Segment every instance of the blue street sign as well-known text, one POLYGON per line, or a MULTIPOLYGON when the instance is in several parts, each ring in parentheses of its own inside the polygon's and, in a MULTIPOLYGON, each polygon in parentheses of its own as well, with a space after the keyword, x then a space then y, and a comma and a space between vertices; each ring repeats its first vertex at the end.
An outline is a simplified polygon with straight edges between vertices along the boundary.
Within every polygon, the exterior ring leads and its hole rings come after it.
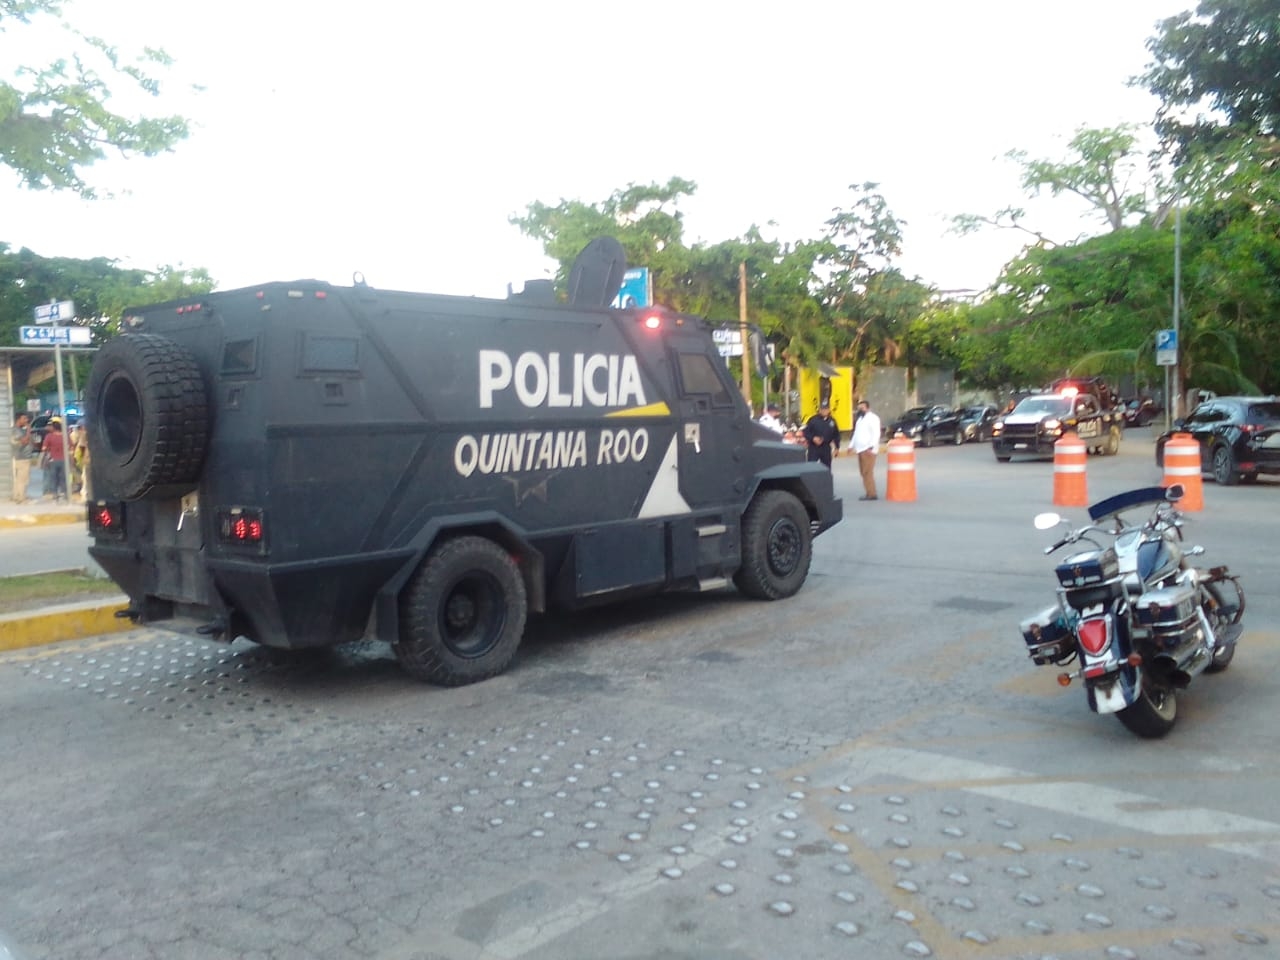
POLYGON ((88 345, 91 341, 91 331, 86 326, 20 326, 20 341, 22 345, 48 346, 61 345, 88 345))
POLYGON ((1167 366, 1175 366, 1177 362, 1177 331, 1173 329, 1163 329, 1156 332, 1156 361, 1158 365, 1167 366))
POLYGON ((649 305, 649 271, 647 267, 627 268, 624 274, 624 278, 618 294, 612 305, 616 308, 622 308, 645 307, 649 305))
POLYGON ((56 327, 22 326, 20 330, 21 336, 21 343, 25 345, 38 345, 71 344, 71 327, 56 327))

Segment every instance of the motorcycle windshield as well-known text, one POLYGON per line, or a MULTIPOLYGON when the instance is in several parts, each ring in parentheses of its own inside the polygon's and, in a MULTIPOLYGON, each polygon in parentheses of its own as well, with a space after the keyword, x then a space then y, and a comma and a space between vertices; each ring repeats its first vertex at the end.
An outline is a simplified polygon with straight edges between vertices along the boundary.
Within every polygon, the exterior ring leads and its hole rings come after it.
POLYGON ((1116 495, 1101 501, 1089 507, 1089 515, 1092 521, 1096 522, 1115 514, 1140 506, 1166 501, 1166 488, 1159 486, 1140 488, 1116 495))

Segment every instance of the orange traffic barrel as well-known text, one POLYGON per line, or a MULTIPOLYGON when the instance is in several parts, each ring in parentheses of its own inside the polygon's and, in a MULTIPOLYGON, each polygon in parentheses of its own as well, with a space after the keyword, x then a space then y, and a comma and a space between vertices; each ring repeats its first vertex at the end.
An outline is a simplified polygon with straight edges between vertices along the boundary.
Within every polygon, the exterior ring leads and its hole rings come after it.
POLYGON ((892 501, 914 502, 917 498, 915 468, 915 441, 899 432, 887 444, 887 474, 886 499, 892 501))
POLYGON ((1088 506, 1086 470, 1086 446, 1074 431, 1068 431, 1054 445, 1054 475, 1053 504, 1061 506, 1088 506))
POLYGON ((1172 435, 1163 448, 1163 466, 1164 474, 1162 485, 1166 487, 1176 483, 1183 485, 1184 495, 1177 505, 1180 511, 1198 511, 1203 509, 1202 465, 1199 442, 1190 434, 1180 432, 1172 435))

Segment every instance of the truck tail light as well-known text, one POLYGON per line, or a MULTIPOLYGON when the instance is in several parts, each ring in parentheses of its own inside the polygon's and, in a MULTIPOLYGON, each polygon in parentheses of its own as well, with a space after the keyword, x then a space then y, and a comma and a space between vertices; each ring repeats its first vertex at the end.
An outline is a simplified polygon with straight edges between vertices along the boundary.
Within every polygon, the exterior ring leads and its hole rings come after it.
POLYGON ((219 508, 217 512, 217 536, 220 543, 232 546, 262 548, 265 543, 265 526, 262 509, 258 508, 234 506, 236 507, 219 508))
POLYGON ((662 325, 662 318, 660 314, 654 313, 646 313, 641 321, 643 326, 647 329, 652 330, 658 330, 662 325))
POLYGON ((123 504, 117 502, 95 501, 90 504, 87 511, 89 534, 97 539, 122 540, 125 536, 125 521, 123 504))

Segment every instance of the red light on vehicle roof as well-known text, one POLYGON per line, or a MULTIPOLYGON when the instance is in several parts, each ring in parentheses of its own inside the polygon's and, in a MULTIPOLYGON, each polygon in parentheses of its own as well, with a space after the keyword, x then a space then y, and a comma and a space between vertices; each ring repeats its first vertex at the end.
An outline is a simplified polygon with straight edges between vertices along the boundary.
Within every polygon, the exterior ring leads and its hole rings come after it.
POLYGON ((1061 389, 1060 394, 1063 396, 1073 397, 1079 395, 1079 387, 1067 386, 1061 389))
POLYGON ((327 292, 319 290, 315 292, 315 298, 321 300, 327 299, 327 292))
POLYGON ((661 328, 662 320, 658 314, 648 314, 643 318, 642 323, 647 329, 654 330, 661 328))

